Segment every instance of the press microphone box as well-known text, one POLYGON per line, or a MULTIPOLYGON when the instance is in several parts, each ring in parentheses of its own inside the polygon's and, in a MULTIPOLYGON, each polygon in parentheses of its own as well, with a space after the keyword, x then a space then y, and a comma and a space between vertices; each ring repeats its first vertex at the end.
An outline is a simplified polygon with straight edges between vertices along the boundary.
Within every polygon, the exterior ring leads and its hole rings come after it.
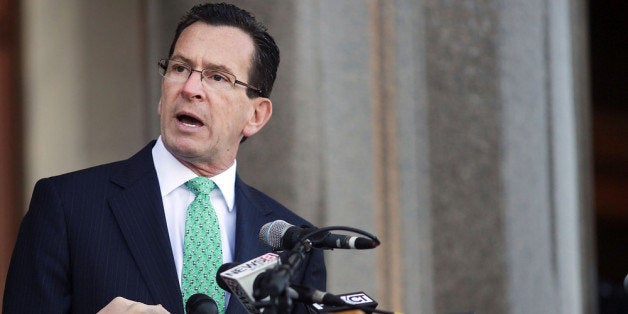
POLYGON ((353 293, 341 294, 337 295, 348 304, 345 306, 329 306, 317 303, 312 304, 310 308, 315 313, 331 313, 345 311, 355 309, 357 305, 368 313, 368 309, 374 309, 377 307, 378 303, 375 301, 364 292, 351 292, 353 293))
POLYGON ((246 309, 251 313, 260 313, 254 306, 253 288, 255 279, 259 274, 280 264, 280 256, 273 253, 267 253, 230 269, 221 273, 220 276, 229 287, 233 295, 235 295, 246 309))

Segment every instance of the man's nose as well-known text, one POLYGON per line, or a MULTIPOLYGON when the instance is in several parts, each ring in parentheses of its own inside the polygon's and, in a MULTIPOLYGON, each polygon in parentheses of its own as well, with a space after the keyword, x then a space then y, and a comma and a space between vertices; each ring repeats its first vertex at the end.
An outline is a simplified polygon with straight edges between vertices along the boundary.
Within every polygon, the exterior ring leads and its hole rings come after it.
POLYGON ((196 70, 192 70, 191 74, 186 81, 183 87, 182 91, 186 97, 190 99, 194 98, 199 99, 203 98, 203 91, 204 93, 201 71, 196 70))

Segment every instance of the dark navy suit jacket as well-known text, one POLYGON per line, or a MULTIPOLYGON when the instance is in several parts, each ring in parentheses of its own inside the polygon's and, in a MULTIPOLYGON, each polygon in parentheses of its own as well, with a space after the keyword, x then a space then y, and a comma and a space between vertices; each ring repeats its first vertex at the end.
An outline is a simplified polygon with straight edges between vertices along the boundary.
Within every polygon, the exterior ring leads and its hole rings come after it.
MULTIPOLYGON (((117 296, 148 304, 160 304, 171 313, 184 313, 184 308, 171 248, 158 181, 151 153, 154 141, 130 159, 41 180, 36 184, 28 211, 21 224, 7 279, 3 303, 3 313, 95 313, 117 296)), ((257 239, 259 230, 264 223, 281 219, 298 226, 308 223, 269 197, 247 185, 237 176, 235 188, 237 222, 234 261, 246 261, 271 251, 257 239)), ((326 274, 322 252, 314 249, 296 281, 325 291, 326 274)), ((247 313, 235 296, 231 296, 227 313, 247 313)))

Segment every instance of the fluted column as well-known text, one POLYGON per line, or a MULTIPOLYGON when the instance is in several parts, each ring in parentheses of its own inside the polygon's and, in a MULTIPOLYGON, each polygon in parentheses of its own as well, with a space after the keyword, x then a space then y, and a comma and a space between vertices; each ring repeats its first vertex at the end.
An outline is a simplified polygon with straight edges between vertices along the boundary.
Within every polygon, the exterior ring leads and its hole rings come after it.
POLYGON ((380 300, 381 308, 417 313, 446 313, 468 311, 495 313, 588 313, 593 311, 590 237, 588 156, 587 95, 585 44, 585 12, 581 1, 354 1, 272 2, 260 5, 252 1, 238 1, 256 13, 275 33, 283 54, 277 92, 273 95, 276 116, 265 132, 244 145, 241 167, 243 175, 300 213, 323 225, 352 225, 378 234, 384 244, 371 252, 328 252, 329 286, 331 292, 364 291, 380 300))

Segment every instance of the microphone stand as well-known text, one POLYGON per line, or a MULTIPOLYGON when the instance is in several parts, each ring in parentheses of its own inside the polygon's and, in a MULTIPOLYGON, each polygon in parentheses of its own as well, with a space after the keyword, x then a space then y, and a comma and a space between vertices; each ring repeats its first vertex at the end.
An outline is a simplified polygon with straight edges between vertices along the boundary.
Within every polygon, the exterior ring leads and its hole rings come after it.
POLYGON ((287 314, 291 311, 293 304, 289 289, 291 280, 295 272, 303 261, 308 253, 311 251, 312 245, 308 239, 298 242, 290 252, 285 262, 258 275, 253 284, 253 296, 258 302, 268 296, 271 300, 267 303, 265 302, 259 305, 267 309, 263 313, 276 314, 287 314))
POLYGON ((306 254, 310 253, 315 244, 320 244, 324 237, 325 232, 332 230, 343 230, 353 232, 364 235, 370 238, 379 246, 380 242, 374 235, 355 228, 342 226, 333 226, 317 229, 303 236, 290 251, 288 256, 286 262, 281 264, 258 275, 255 280, 253 286, 253 296, 256 301, 256 307, 261 308, 265 308, 264 314, 289 314, 292 308, 292 298, 295 297, 290 295, 290 283, 295 271, 305 259, 306 254), (266 297, 270 297, 270 302, 259 302, 266 297))

